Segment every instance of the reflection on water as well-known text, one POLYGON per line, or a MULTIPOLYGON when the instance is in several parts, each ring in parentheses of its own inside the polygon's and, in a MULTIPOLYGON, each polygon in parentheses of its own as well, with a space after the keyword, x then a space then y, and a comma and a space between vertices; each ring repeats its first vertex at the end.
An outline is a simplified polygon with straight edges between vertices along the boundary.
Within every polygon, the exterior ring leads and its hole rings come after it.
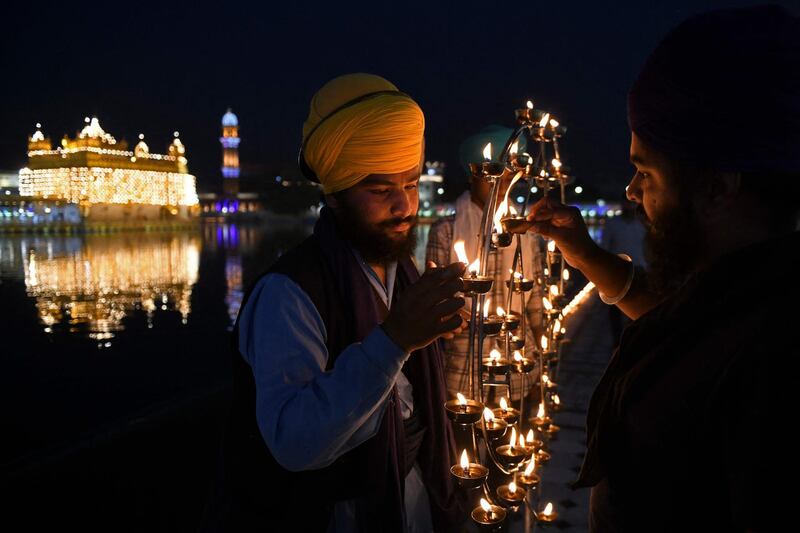
MULTIPOLYGON (((147 328, 154 328, 154 316, 161 312, 177 312, 184 326, 192 314, 192 297, 202 270, 208 271, 218 258, 223 272, 210 283, 212 287, 224 284, 224 304, 228 317, 228 330, 232 327, 241 306, 245 288, 278 256, 302 239, 312 228, 304 225, 280 229, 258 226, 215 225, 206 224, 197 232, 119 233, 108 235, 59 236, 0 236, 0 280, 20 280, 24 282, 25 295, 33 300, 40 327, 47 333, 63 333, 96 340, 99 348, 109 347, 115 334, 125 329, 125 318, 135 313, 145 315, 147 328)), ((416 255, 419 266, 423 264, 428 225, 419 225, 416 255)))
POLYGON ((152 316, 158 307, 162 310, 173 309, 179 312, 185 324, 191 310, 190 303, 192 288, 198 277, 200 248, 200 235, 187 233, 170 234, 122 234, 111 236, 94 235, 81 238, 22 238, 18 240, 18 253, 9 255, 10 259, 21 258, 27 295, 35 300, 39 318, 46 333, 58 328, 64 328, 71 332, 88 331, 90 338, 101 340, 113 338, 114 332, 122 329, 121 321, 130 311, 141 309, 147 313, 148 326, 152 328, 152 316))

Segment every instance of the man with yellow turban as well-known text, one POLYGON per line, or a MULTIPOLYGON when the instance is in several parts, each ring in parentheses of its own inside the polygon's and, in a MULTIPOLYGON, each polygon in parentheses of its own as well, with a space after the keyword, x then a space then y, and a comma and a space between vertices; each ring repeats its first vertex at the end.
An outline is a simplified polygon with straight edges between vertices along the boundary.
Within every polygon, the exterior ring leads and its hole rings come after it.
POLYGON ((465 264, 458 263, 428 271, 421 278, 411 258, 418 203, 417 187, 423 158, 424 115, 416 102, 382 77, 353 73, 331 80, 314 95, 304 127, 299 162, 304 174, 322 185, 326 201, 311 237, 281 257, 254 286, 244 302, 234 332, 234 405, 226 434, 224 492, 226 496, 225 530, 378 531, 405 532, 449 529, 466 517, 454 491, 448 468, 456 462, 452 430, 442 407, 446 399, 443 359, 435 340, 461 332, 463 298, 457 297, 465 264))

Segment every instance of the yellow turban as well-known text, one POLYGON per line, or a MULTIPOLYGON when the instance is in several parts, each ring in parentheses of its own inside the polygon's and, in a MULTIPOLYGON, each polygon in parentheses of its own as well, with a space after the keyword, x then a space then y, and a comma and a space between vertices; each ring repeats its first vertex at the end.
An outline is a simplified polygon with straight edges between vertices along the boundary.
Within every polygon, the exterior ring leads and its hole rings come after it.
POLYGON ((371 174, 389 174, 407 171, 421 165, 423 150, 424 116, 419 106, 408 96, 400 92, 393 84, 378 76, 360 73, 341 76, 327 83, 312 98, 309 115, 303 127, 303 160, 318 178, 326 195, 349 188, 371 174))

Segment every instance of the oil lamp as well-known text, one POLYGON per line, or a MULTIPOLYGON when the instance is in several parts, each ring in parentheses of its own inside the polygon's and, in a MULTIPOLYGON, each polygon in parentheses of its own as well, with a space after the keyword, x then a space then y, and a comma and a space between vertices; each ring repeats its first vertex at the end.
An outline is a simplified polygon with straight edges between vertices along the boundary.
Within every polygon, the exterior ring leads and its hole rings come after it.
POLYGON ((548 502, 544 508, 540 512, 536 513, 536 519, 543 524, 552 524, 558 517, 558 513, 554 510, 552 502, 548 502))
POLYGON ((522 487, 518 486, 515 481, 511 481, 508 485, 500 485, 497 489, 497 495, 500 500, 510 506, 516 507, 524 500, 526 490, 522 487))
POLYGON ((507 424, 512 425, 518 421, 519 417, 519 411, 513 408, 508 406, 508 403, 505 397, 501 397, 500 402, 500 407, 492 410, 494 415, 499 418, 505 420, 507 424))
POLYGON ((495 417, 493 412, 489 408, 484 408, 483 416, 484 422, 484 427, 486 431, 488 439, 496 439, 502 437, 506 432, 508 425, 505 420, 495 417))
POLYGON ((453 465, 450 470, 452 475, 460 486, 467 489, 473 489, 481 486, 486 481, 489 472, 487 467, 477 463, 470 463, 467 454, 466 449, 464 449, 461 455, 460 461, 458 465, 453 465))
POLYGON ((481 497, 480 506, 473 509, 471 516, 473 520, 477 525, 480 531, 484 531, 497 532, 501 531, 506 518, 506 511, 502 507, 491 504, 485 499, 481 497))
POLYGON ((457 399, 445 402, 445 408, 449 419, 458 424, 463 425, 473 424, 479 420, 484 407, 481 403, 470 399, 466 399, 463 394, 457 392, 457 399))

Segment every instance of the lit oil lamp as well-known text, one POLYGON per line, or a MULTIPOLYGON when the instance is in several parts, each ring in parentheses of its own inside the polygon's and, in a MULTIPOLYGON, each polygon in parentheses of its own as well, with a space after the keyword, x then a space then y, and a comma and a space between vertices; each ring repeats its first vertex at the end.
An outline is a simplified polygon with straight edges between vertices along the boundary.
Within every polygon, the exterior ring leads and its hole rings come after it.
POLYGON ((488 293, 491 289, 493 284, 493 278, 488 276, 482 276, 478 275, 480 268, 480 262, 478 258, 470 265, 468 261, 466 253, 464 241, 459 240, 454 243, 454 250, 460 262, 465 264, 469 264, 467 268, 467 275, 462 277, 463 287, 464 292, 471 295, 488 293))
POLYGON ((540 476, 535 471, 537 463, 536 460, 537 455, 533 455, 529 461, 524 471, 517 479, 517 483, 524 488, 527 489, 535 488, 540 483, 540 476))
POLYGON ((488 468, 477 463, 470 463, 467 454, 466 449, 464 449, 461 455, 460 461, 458 465, 453 465, 450 470, 452 475, 456 480, 460 487, 468 489, 473 489, 481 486, 487 478, 489 472, 488 468))
POLYGON ((493 412, 489 408, 484 408, 483 416, 484 422, 484 428, 486 429, 487 437, 491 440, 501 438, 506 432, 508 425, 505 420, 495 417, 493 412))
POLYGON ((547 373, 543 373, 541 377, 543 383, 546 389, 557 389, 558 385, 550 379, 548 374, 547 373))
POLYGON ((497 315, 503 318, 503 329, 507 331, 514 331, 518 329, 520 322, 520 315, 516 313, 512 312, 506 313, 504 309, 498 306, 496 311, 497 315))
POLYGON ((540 402, 538 412, 536 417, 531 420, 531 423, 540 431, 544 431, 544 428, 548 426, 552 423, 552 419, 546 415, 545 406, 543 402, 540 402))
POLYGON ((526 124, 531 123, 535 120, 533 107, 533 103, 531 100, 527 100, 525 108, 517 109, 515 111, 515 116, 519 124, 526 124))
POLYGON ((469 166, 471 172, 475 177, 492 178, 497 178, 503 175, 506 169, 505 165, 502 163, 495 163, 491 161, 491 143, 487 143, 483 151, 483 161, 479 163, 470 163, 469 166))
MULTIPOLYGON (((521 292, 526 292, 531 291, 534 285, 534 281, 523 277, 521 273, 517 272, 513 272, 513 290, 518 293, 521 292)), ((512 280, 506 280, 507 287, 511 288, 512 280)))
POLYGON ((519 417, 519 411, 515 409, 508 406, 508 403, 505 397, 501 397, 500 402, 500 407, 496 408, 492 410, 494 415, 499 418, 505 420, 507 424, 512 425, 518 421, 519 417))
POLYGON ((515 350, 513 356, 513 363, 518 373, 527 373, 533 370, 534 366, 535 366, 534 362, 530 359, 523 357, 519 350, 515 350))
POLYGON ((528 451, 524 446, 521 447, 517 439, 517 434, 515 428, 512 427, 511 437, 509 444, 501 445, 496 448, 497 459, 507 467, 519 464, 529 456, 528 451))
POLYGON ((502 507, 490 504, 486 499, 481 498, 480 502, 480 506, 473 509, 471 516, 473 520, 477 525, 480 531, 484 531, 497 532, 502 531, 506 517, 506 511, 502 507))
POLYGON ((535 438, 535 435, 533 429, 529 429, 529 430, 525 437, 525 445, 534 449, 535 450, 541 449, 543 445, 542 441, 535 438))
POLYGON ((542 298, 543 309, 543 313, 546 320, 554 320, 560 315, 561 311, 557 309, 555 309, 551 301, 548 297, 544 296, 542 298))
MULTIPOLYGON (((525 337, 519 337, 515 335, 511 335, 511 336, 508 340, 510 350, 521 350, 525 345, 525 337)), ((504 338, 498 338, 497 343, 498 347, 504 348, 506 342, 504 338)))
POLYGON ((551 396, 551 403, 550 407, 551 411, 555 412, 559 412, 561 409, 561 403, 559 395, 557 393, 553 393, 551 396))
POLYGON ((546 464, 551 459, 551 455, 547 451, 543 449, 539 449, 536 453, 535 455, 537 464, 546 464))
POLYGON ((465 398, 463 394, 457 392, 457 399, 445 402, 446 411, 449 419, 458 424, 465 425, 472 424, 480 420, 481 415, 484 408, 483 404, 477 401, 465 398))
POLYGON ((552 502, 548 502, 544 508, 535 515, 538 522, 542 523, 543 525, 548 524, 552 524, 558 517, 558 513, 554 510, 552 502))
POLYGON ((502 357, 500 351, 496 349, 492 349, 488 358, 483 358, 482 365, 483 370, 488 372, 491 374, 502 374, 507 372, 510 368, 510 364, 508 360, 502 357))
POLYGON ((548 134, 547 128, 550 117, 550 113, 544 113, 540 118, 539 122, 534 124, 534 127, 531 132, 536 141, 545 142, 552 138, 552 134, 548 134))
POLYGON ((491 299, 487 297, 484 303, 483 314, 484 318, 482 324, 483 333, 487 336, 492 336, 500 333, 504 322, 503 318, 497 315, 489 315, 488 312, 490 305, 491 299))
POLYGON ((523 487, 518 486, 515 481, 511 481, 508 485, 500 485, 497 489, 496 494, 502 502, 510 506, 517 507, 524 500, 526 491, 523 487))

